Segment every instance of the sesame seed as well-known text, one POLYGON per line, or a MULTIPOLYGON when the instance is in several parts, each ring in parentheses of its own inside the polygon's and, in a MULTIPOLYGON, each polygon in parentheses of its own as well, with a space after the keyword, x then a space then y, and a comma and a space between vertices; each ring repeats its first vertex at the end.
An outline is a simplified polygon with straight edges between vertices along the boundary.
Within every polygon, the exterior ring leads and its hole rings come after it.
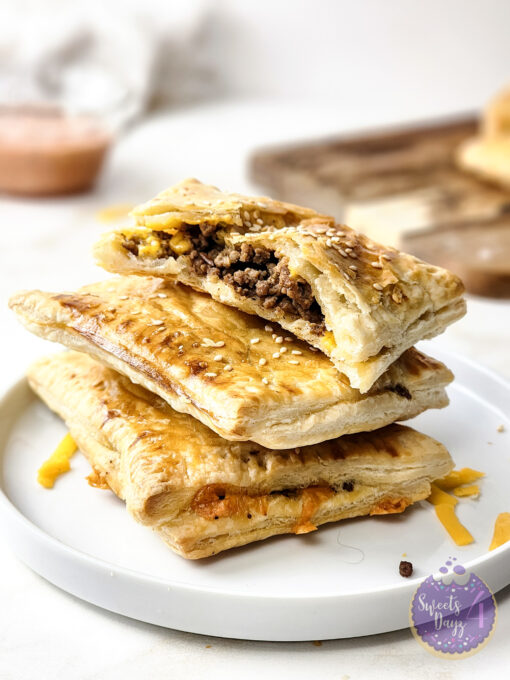
POLYGON ((217 342, 213 345, 217 348, 225 346, 225 342, 223 341, 219 341, 217 342))
POLYGON ((268 379, 265 376, 264 378, 263 376, 262 381, 265 385, 268 385, 269 383, 268 379))
POLYGON ((340 242, 340 238, 337 236, 335 236, 331 238, 331 241, 334 243, 338 243, 340 242))
POLYGON ((348 256, 347 252, 341 248, 339 248, 338 251, 342 257, 347 258, 348 256))
POLYGON ((258 210, 255 210, 253 213, 253 215, 256 219, 260 217, 260 214, 258 210))
POLYGON ((244 224, 246 227, 251 228, 252 228, 253 225, 252 225, 251 221, 245 221, 244 224))
POLYGON ((330 237, 335 235, 336 233, 334 229, 329 229, 326 231, 326 235, 330 237))
POLYGON ((233 369, 232 365, 228 364, 227 363, 224 367, 224 371, 225 371, 229 372, 233 370, 233 369))
POLYGON ((374 268, 378 269, 382 269, 382 264, 378 262, 372 262, 371 265, 374 268))
POLYGON ((267 325, 264 326, 266 327, 264 327, 267 332, 272 332, 273 330, 271 326, 267 325))
POLYGON ((350 281, 350 278, 347 272, 346 271, 342 271, 342 274, 345 279, 349 281, 350 281))
POLYGON ((337 231, 337 236, 340 237, 345 237, 346 235, 346 233, 342 231, 337 231))
POLYGON ((389 255, 384 253, 384 254, 381 255, 381 258, 387 261, 389 261, 391 259, 389 255))
POLYGON ((167 295, 164 293, 159 293, 156 295, 160 298, 167 298, 167 295))
POLYGON ((256 343, 260 342, 260 338, 257 337, 255 338, 250 339, 250 344, 258 344, 256 343))
POLYGON ((293 350, 290 352, 294 355, 302 355, 302 352, 299 350, 293 350))
POLYGON ((332 243, 331 239, 327 239, 326 241, 326 245, 329 247, 333 246, 332 245, 332 243))
POLYGON ((122 300, 126 300, 130 297, 126 295, 123 295, 118 297, 120 298, 118 299, 122 300))
POLYGON ((350 252, 349 251, 349 256, 354 259, 357 259, 358 256, 357 255, 354 251, 350 252))
POLYGON ((152 320, 152 325, 158 326, 163 324, 164 322, 161 320, 152 320))
POLYGON ((204 374, 206 378, 207 377, 217 377, 217 373, 213 372, 208 372, 204 374))
POLYGON ((283 343, 283 337, 281 336, 279 336, 275 338, 275 343, 279 344, 283 343))
POLYGON ((497 432, 501 433, 505 431, 505 428, 503 424, 501 424, 496 428, 497 430, 497 432))
POLYGON ((352 252, 352 248, 351 247, 347 247, 346 246, 345 251, 348 253, 352 252))
POLYGON ((258 362, 258 363, 260 366, 264 366, 267 362, 268 361, 264 358, 260 358, 258 362))
POLYGON ((255 224, 250 227, 250 231, 253 232, 259 232, 261 229, 261 225, 255 224))
POLYGON ((299 365, 299 361, 295 360, 289 360, 289 362, 287 363, 295 365, 299 365))
POLYGON ((373 286, 374 289, 381 291, 383 290, 383 286, 382 285, 378 283, 374 283, 373 286))
POLYGON ((279 351, 280 354, 285 354, 283 353, 287 352, 287 347, 283 346, 282 346, 279 351))
POLYGON ((220 362, 221 360, 222 362, 223 356, 220 354, 219 354, 214 357, 214 361, 220 362))
POLYGON ((178 349, 181 351, 184 349, 183 346, 184 345, 179 345, 178 349))
POLYGON ((279 352, 275 352, 277 353, 273 353, 272 357, 276 359, 280 357, 280 356, 279 352))
POLYGON ((261 225, 261 227, 264 223, 262 219, 261 218, 257 218, 256 220, 257 224, 261 225))
POLYGON ((244 220, 249 221, 250 219, 250 215, 248 211, 244 211, 243 214, 243 216, 244 220))
POLYGON ((357 271, 357 266, 353 264, 351 265, 349 265, 349 269, 354 270, 352 271, 357 271))
POLYGON ((309 349, 313 352, 317 352, 319 351, 318 348, 313 347, 309 347, 309 349))

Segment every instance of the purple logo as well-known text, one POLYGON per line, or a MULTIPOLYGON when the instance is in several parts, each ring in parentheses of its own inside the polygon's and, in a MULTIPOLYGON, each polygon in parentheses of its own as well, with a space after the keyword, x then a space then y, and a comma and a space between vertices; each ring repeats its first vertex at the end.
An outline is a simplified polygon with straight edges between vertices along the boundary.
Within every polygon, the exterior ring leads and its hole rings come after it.
POLYGON ((456 658, 476 653, 482 649, 494 631, 497 613, 494 596, 484 582, 474 574, 469 572, 460 564, 454 564, 457 558, 451 558, 439 570, 439 574, 427 577, 417 589, 412 600, 410 610, 410 623, 413 634, 423 647, 432 653, 448 658, 456 658))

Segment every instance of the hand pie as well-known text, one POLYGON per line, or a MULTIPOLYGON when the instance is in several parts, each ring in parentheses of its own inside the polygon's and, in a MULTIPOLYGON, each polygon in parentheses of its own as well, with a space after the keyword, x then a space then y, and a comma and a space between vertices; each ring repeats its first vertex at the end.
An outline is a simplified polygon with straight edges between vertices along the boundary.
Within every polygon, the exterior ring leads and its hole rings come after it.
POLYGON ((172 410, 163 400, 80 352, 66 352, 38 361, 29 371, 29 382, 37 394, 66 421, 73 437, 93 467, 93 484, 109 486, 125 502, 128 510, 136 520, 153 528, 170 547, 182 556, 193 559, 210 556, 224 550, 283 533, 307 533, 323 523, 350 517, 401 512, 410 504, 430 495, 430 482, 448 473, 454 467, 449 454, 440 443, 407 427, 392 425, 372 433, 352 435, 298 450, 272 451, 250 442, 237 443, 226 441, 191 417, 172 410))
POLYGON ((428 408, 445 406, 448 402, 444 388, 454 377, 445 366, 414 350, 408 350, 365 395, 350 387, 348 380, 338 372, 326 356, 262 320, 216 302, 204 294, 153 277, 118 277, 85 287, 76 293, 54 294, 35 291, 18 293, 9 302, 27 328, 38 335, 88 353, 166 400, 175 410, 192 415, 224 438, 231 440, 251 440, 272 448, 283 448, 311 444, 349 433, 376 429, 392 422, 412 417, 428 408))
POLYGON ((194 180, 186 180, 132 211, 137 225, 105 235, 95 247, 96 260, 109 272, 148 274, 178 281, 208 293, 216 300, 275 322, 324 352, 349 379, 352 386, 365 392, 397 357, 419 340, 437 335, 465 313, 462 282, 448 271, 422 262, 414 257, 374 243, 364 236, 311 210, 265 198, 251 198, 225 193, 194 180))

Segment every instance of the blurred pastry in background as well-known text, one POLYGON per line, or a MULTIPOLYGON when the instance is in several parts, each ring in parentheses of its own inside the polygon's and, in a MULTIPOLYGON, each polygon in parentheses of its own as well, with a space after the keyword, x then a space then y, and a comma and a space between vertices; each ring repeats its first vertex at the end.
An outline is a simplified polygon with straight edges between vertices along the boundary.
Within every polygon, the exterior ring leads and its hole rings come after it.
POLYGON ((112 138, 105 125, 94 116, 67 114, 54 107, 2 107, 0 111, 0 191, 25 196, 39 196, 75 193, 87 190, 92 186, 100 171, 112 138))
POLYGON ((494 182, 506 188, 510 188, 510 87, 496 95, 487 106, 480 124, 480 133, 476 136, 468 139, 460 145, 456 157, 460 168, 476 174, 481 178, 494 182))

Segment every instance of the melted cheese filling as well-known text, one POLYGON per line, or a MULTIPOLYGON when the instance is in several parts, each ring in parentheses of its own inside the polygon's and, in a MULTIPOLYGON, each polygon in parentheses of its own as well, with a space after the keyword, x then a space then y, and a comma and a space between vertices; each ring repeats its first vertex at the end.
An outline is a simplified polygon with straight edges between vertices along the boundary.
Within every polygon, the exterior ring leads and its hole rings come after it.
POLYGON ((196 493, 191 504, 191 509, 198 515, 208 520, 216 520, 220 518, 245 515, 250 520, 253 514, 267 515, 270 501, 279 495, 284 495, 295 501, 301 501, 301 510, 300 515, 292 530, 295 534, 307 533, 316 529, 315 525, 312 520, 317 511, 324 502, 336 492, 332 488, 325 486, 313 486, 302 489, 288 489, 272 493, 260 492, 250 492, 246 489, 218 484, 211 484, 203 487, 196 493))
POLYGON ((57 478, 62 474, 70 470, 70 459, 77 449, 77 446, 69 432, 59 444, 53 453, 42 465, 39 469, 37 479, 40 484, 46 488, 52 488, 57 478))

